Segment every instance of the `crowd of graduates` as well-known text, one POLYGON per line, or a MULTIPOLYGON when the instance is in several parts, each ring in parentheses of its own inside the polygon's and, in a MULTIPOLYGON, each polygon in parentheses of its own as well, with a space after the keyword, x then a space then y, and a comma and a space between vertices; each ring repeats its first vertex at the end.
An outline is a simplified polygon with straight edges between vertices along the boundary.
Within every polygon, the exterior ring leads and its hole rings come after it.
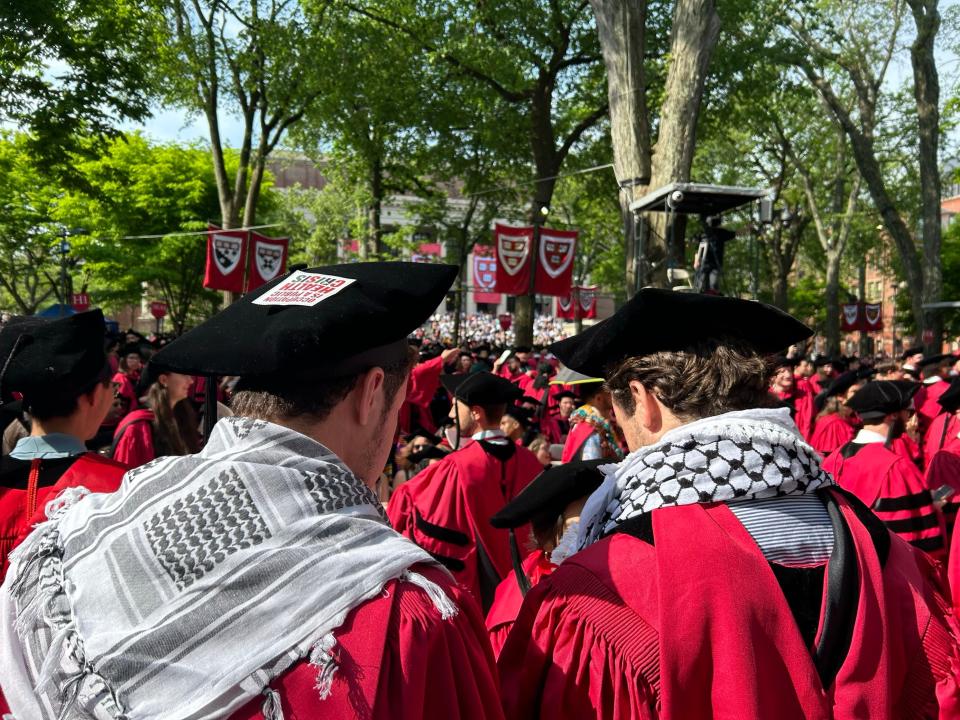
POLYGON ((960 494, 960 357, 910 349, 897 361, 802 355, 812 331, 776 308, 730 298, 644 289, 609 319, 564 340, 557 324, 541 322, 537 347, 515 346, 495 327, 454 346, 434 311, 455 279, 454 267, 362 262, 311 270, 333 291, 290 302, 301 288, 274 281, 173 342, 106 336, 99 310, 51 321, 13 317, 0 331, 0 390, 6 427, 0 472, 0 710, 16 718, 232 718, 361 717, 576 718, 960 717, 960 648, 953 607, 960 604, 960 543, 951 542, 960 494))

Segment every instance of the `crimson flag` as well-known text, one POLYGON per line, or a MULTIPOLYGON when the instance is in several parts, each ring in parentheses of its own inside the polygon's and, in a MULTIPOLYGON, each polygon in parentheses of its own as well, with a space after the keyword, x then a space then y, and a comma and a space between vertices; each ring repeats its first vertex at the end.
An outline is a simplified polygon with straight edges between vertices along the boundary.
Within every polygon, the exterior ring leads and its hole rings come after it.
POLYGON ((474 288, 474 299, 475 303, 494 304, 500 304, 500 294, 495 292, 497 277, 497 259, 490 254, 491 249, 484 246, 477 246, 474 250, 473 258, 472 281, 474 288))
POLYGON ((863 328, 865 332, 882 332, 884 324, 882 314, 882 303, 866 303, 863 308, 863 328))
POLYGON ((860 303, 846 304, 841 306, 842 315, 841 318, 841 331, 845 332, 849 332, 861 329, 860 312, 860 303))
POLYGON ((539 236, 537 269, 536 274, 536 292, 543 295, 568 296, 571 292, 573 265, 578 231, 542 228, 539 236))
POLYGON ((227 291, 238 293, 243 292, 249 241, 248 231, 238 230, 223 230, 211 225, 207 237, 207 251, 204 287, 209 289, 227 291))
POLYGON ((578 302, 579 307, 578 310, 581 318, 588 319, 595 319, 597 315, 597 286, 590 286, 588 287, 581 287, 577 288, 578 302))
POLYGON ((289 238, 275 238, 267 237, 251 231, 252 241, 252 249, 246 291, 251 291, 269 282, 284 273, 287 261, 289 238))
POLYGON ((567 319, 571 320, 575 319, 577 305, 575 297, 577 288, 573 288, 568 296, 556 296, 556 310, 555 314, 558 319, 567 319))
POLYGON ((524 295, 530 291, 530 252, 533 236, 533 227, 514 227, 496 224, 494 230, 494 244, 496 248, 496 278, 495 291, 512 295, 524 295))

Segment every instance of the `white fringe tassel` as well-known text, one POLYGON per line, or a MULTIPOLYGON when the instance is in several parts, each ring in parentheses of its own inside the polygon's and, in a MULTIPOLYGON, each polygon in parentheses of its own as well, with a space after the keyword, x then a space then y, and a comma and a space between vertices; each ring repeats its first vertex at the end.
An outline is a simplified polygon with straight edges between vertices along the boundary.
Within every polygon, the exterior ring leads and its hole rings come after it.
POLYGON ((442 619, 447 620, 456 616, 459 611, 458 607, 453 603, 440 586, 420 574, 409 571, 403 572, 402 579, 411 583, 424 590, 439 612, 442 619))
POLYGON ((265 698, 261 710, 264 720, 284 720, 284 716, 280 696, 277 691, 268 686, 262 691, 265 698))
POLYGON ((319 669, 316 685, 321 700, 328 698, 332 691, 332 684, 338 665, 332 649, 336 646, 336 640, 332 633, 327 633, 312 648, 308 661, 319 669))

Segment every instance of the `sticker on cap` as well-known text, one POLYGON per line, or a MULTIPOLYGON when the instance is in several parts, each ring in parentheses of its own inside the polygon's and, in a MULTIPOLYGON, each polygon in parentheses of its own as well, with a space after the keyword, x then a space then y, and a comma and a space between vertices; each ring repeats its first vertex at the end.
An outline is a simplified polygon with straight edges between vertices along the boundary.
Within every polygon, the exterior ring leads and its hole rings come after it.
POLYGON ((270 290, 251 302, 254 304, 272 306, 314 306, 336 294, 354 282, 354 279, 330 275, 300 271, 296 271, 270 290))

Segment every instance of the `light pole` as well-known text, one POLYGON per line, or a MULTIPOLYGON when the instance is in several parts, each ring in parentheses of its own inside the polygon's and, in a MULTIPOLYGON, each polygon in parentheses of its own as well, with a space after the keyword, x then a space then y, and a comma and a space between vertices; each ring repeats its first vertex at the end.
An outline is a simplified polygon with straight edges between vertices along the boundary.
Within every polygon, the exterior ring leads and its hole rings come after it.
POLYGON ((71 250, 71 245, 66 238, 74 235, 85 234, 86 230, 82 228, 71 228, 61 227, 59 235, 61 239, 57 247, 57 251, 60 256, 60 271, 61 301, 59 309, 59 316, 63 318, 66 314, 67 300, 67 257, 71 250))

